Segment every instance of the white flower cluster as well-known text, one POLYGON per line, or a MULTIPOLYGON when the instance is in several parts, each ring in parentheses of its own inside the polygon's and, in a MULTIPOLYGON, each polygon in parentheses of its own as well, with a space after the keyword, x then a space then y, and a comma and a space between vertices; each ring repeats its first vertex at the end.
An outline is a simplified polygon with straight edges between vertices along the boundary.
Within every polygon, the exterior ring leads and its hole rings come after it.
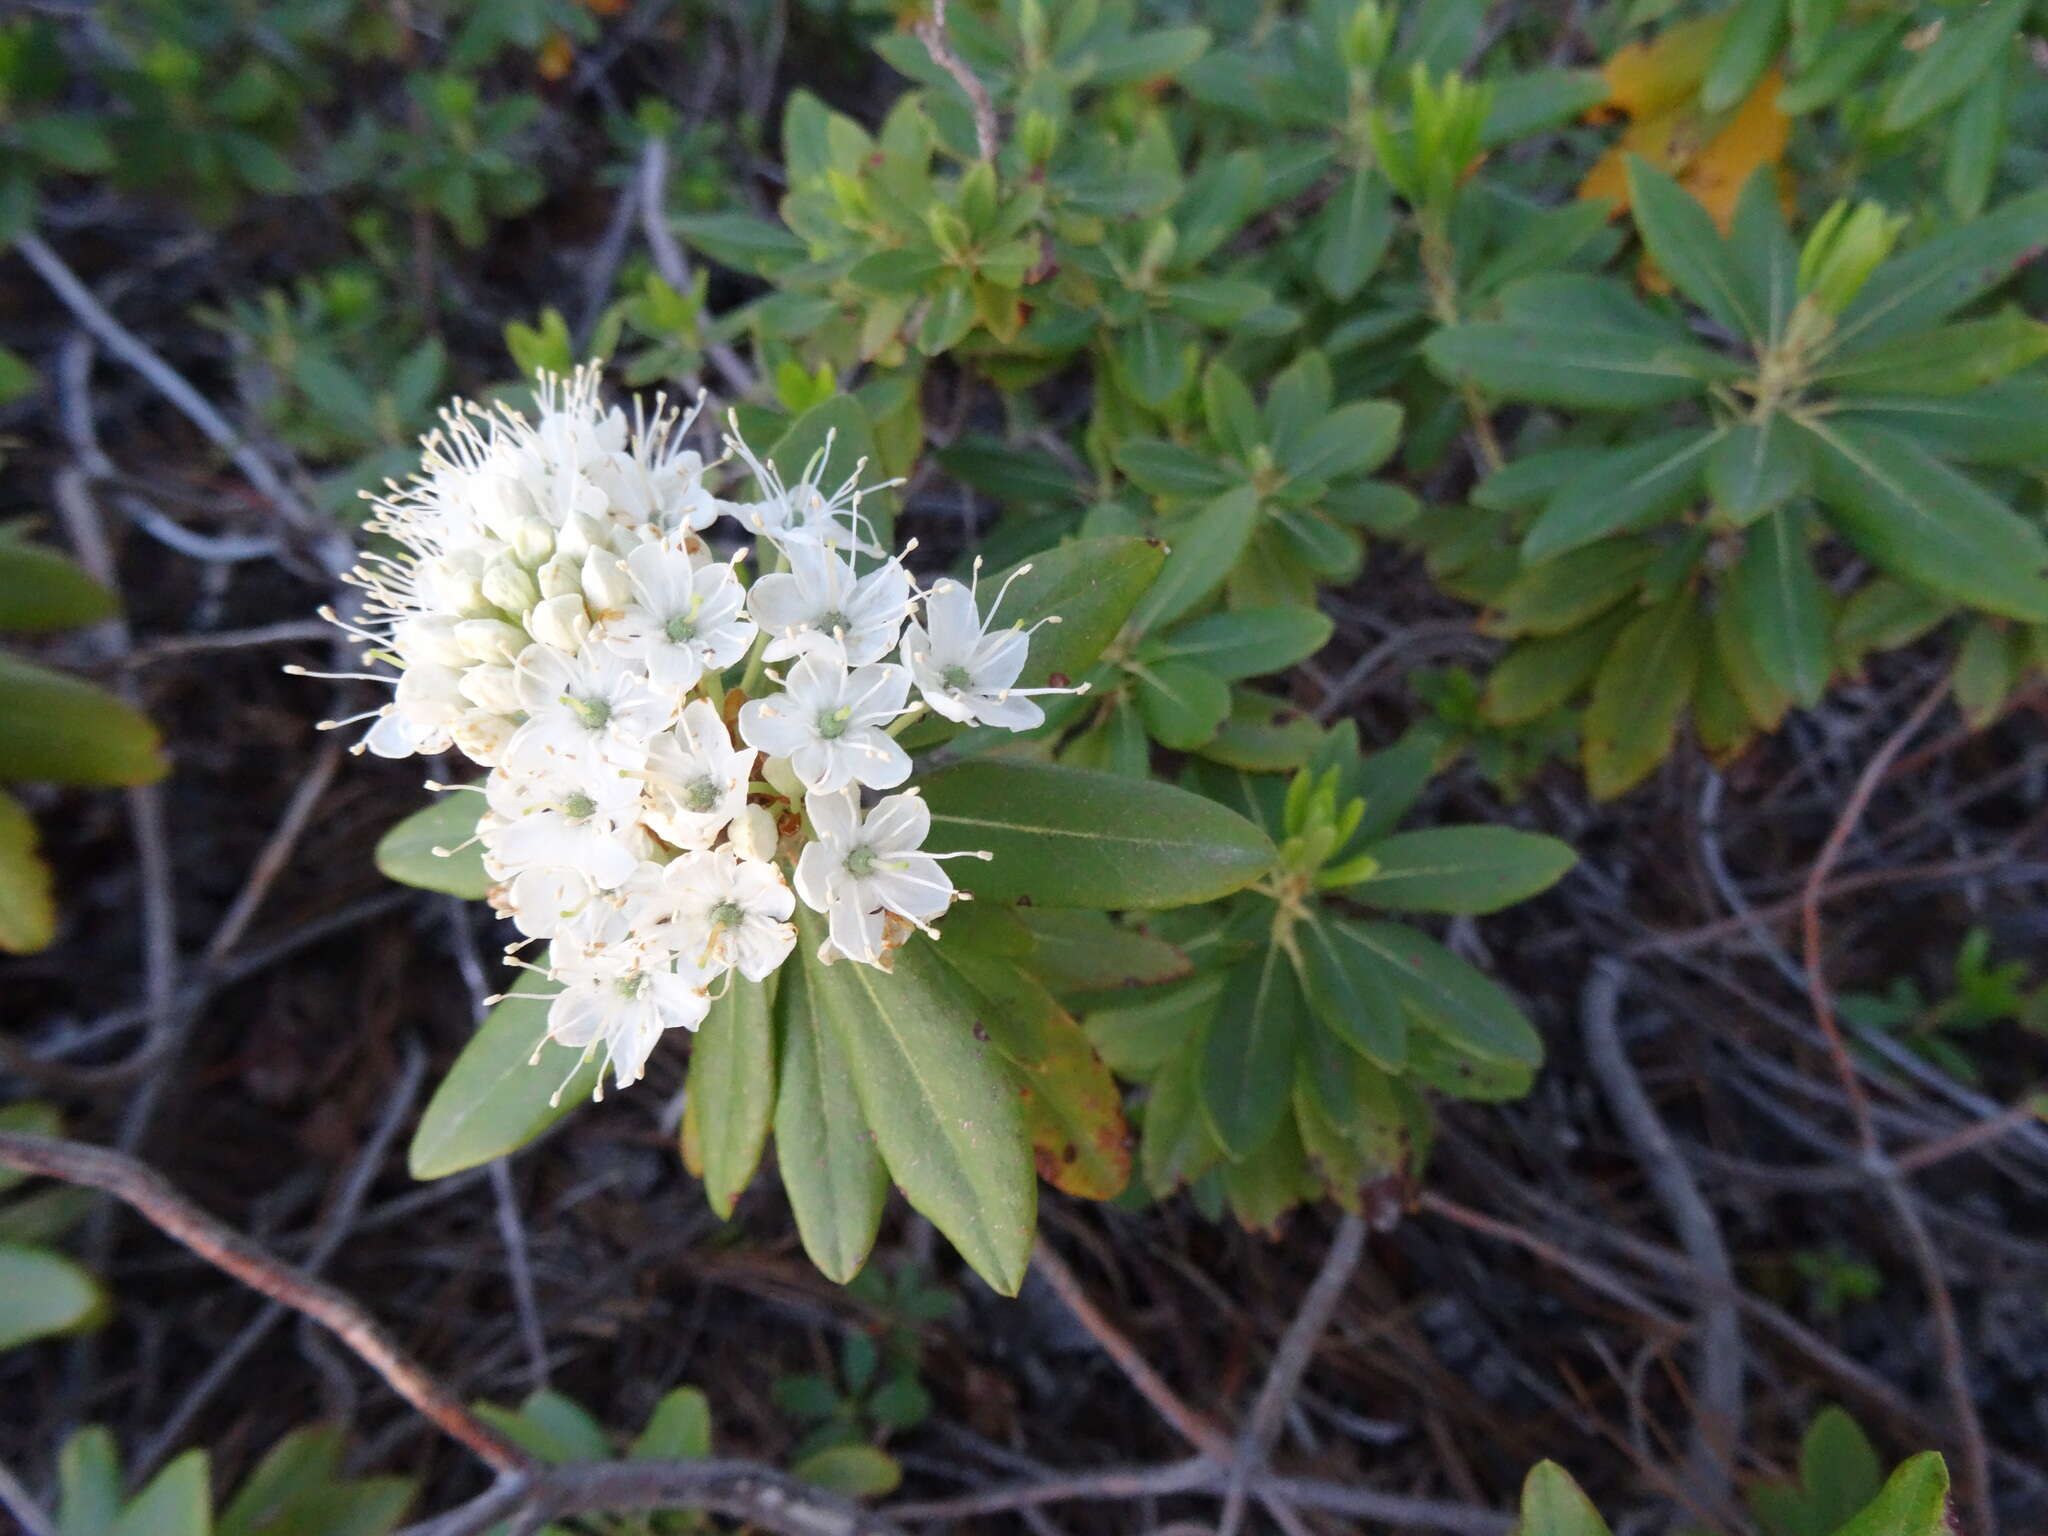
POLYGON ((1003 593, 984 617, 974 588, 945 578, 921 591, 900 560, 877 547, 861 510, 860 466, 833 490, 820 485, 830 441, 792 484, 730 437, 758 496, 729 502, 707 488, 708 464, 684 443, 697 411, 605 409, 594 368, 567 379, 540 376, 537 418, 456 402, 424 443, 422 473, 376 498, 368 528, 401 548, 367 555, 351 576, 367 597, 347 627, 369 659, 397 672, 356 674, 396 686, 356 748, 391 758, 456 750, 489 769, 478 831, 495 906, 530 939, 549 942, 548 1037, 604 1059, 619 1085, 636 1081, 663 1030, 698 1026, 731 971, 760 982, 792 952, 796 899, 828 918, 822 957, 888 967, 894 947, 941 915, 957 895, 939 860, 922 849, 931 817, 914 789, 863 808, 861 792, 897 789, 912 769, 892 730, 924 706, 953 721, 1029 730, 1043 712, 1017 684, 1031 630, 992 627, 1003 593), (744 549, 721 561, 700 534, 726 517, 760 540, 767 572, 743 582, 744 549), (727 691, 725 672, 745 662, 742 686, 727 691))

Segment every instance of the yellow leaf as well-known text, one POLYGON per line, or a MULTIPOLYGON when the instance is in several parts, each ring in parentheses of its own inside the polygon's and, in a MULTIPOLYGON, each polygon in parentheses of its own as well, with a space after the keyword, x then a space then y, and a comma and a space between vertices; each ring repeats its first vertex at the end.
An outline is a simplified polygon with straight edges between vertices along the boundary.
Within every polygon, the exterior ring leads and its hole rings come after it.
POLYGON ((1622 47, 1602 67, 1609 89, 1609 105, 1637 119, 1660 115, 1695 97, 1725 22, 1723 14, 1682 22, 1666 29, 1653 39, 1622 47))

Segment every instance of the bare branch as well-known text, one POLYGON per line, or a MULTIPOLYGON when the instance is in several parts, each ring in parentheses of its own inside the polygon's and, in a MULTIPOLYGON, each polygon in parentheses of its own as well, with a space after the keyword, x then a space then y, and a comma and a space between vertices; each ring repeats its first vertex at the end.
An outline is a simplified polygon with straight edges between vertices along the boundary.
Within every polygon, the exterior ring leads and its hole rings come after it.
POLYGON ((985 86, 953 49, 947 34, 947 0, 933 0, 932 14, 915 22, 913 30, 934 62, 956 82, 968 98, 973 115, 979 159, 991 163, 999 149, 997 119, 991 96, 985 86))
POLYGON ((0 1165, 102 1190, 117 1197, 170 1237, 241 1282, 324 1325, 417 1410, 497 1471, 525 1470, 532 1463, 525 1453, 474 1415, 416 1361, 355 1300, 273 1256, 184 1197, 161 1176, 133 1157, 74 1141, 0 1131, 0 1165))

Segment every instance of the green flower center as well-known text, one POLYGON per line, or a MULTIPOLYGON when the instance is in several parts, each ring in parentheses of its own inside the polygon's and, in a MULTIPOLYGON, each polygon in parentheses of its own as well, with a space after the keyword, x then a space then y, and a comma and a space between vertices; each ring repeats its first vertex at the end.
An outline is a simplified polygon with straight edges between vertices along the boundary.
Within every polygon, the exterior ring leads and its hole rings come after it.
POLYGON ((608 700, 601 698, 585 698, 565 694, 561 698, 586 728, 595 731, 604 727, 612 717, 613 707, 608 700))
POLYGON ((642 995, 647 989, 650 979, 647 973, 637 970, 618 978, 614 984, 615 991, 621 998, 634 999, 642 995))
POLYGON ((836 710, 821 711, 817 717, 816 724, 817 733, 821 740, 830 741, 841 739, 848 727, 851 711, 847 707, 836 710))
POLYGON ((972 677, 967 668, 957 663, 945 668, 942 673, 942 683, 947 689, 957 691, 969 688, 972 683, 972 677))
POLYGON ((874 871, 877 863, 875 851, 865 845, 858 845, 849 851, 844 861, 845 870, 856 878, 868 878, 874 871))
POLYGON ((745 912, 739 903, 727 897, 712 905, 709 914, 709 919, 713 927, 719 929, 729 929, 739 925, 744 921, 745 912))
POLYGON ((683 791, 683 803, 689 811, 700 814, 709 812, 717 805, 720 795, 719 785, 710 777, 701 777, 689 783, 683 791))
POLYGON ((589 796, 580 792, 573 792, 560 803, 560 810, 573 820, 585 819, 593 815, 597 807, 595 801, 589 796))
POLYGON ((849 619, 842 611, 835 609, 820 615, 816 621, 816 629, 827 634, 848 630, 852 627, 849 619))
POLYGON ((681 643, 693 639, 696 634, 696 627, 692 618, 679 614, 669 619, 664 627, 664 633, 670 642, 681 643))

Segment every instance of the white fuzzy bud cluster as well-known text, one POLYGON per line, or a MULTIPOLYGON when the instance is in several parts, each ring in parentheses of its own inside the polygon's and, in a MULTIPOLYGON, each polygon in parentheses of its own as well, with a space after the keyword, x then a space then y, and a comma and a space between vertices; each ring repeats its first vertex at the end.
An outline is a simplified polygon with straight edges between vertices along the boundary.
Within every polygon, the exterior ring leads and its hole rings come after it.
POLYGON ((725 443, 752 477, 754 498, 726 501, 706 486, 712 464, 684 444, 698 412, 605 408, 591 367, 566 380, 540 375, 536 418, 455 402, 425 441, 421 473, 376 498, 368 528, 400 549, 366 554, 350 577, 367 595, 347 628, 379 671, 352 675, 394 686, 393 699, 351 723, 371 722, 355 749, 393 758, 455 750, 489 769, 478 831, 496 910, 549 949, 548 1037, 586 1054, 599 1050, 618 1084, 636 1082, 664 1030, 697 1027, 732 972, 758 983, 792 953, 796 899, 828 918, 821 958, 888 967, 895 947, 936 920, 958 896, 940 861, 923 848, 931 817, 914 789, 863 806, 862 790, 896 790, 912 768, 892 729, 925 706, 952 721, 1025 731, 1044 719, 1030 692, 1015 686, 1029 652, 1029 627, 991 628, 1003 594, 983 616, 975 587, 944 579, 921 591, 898 557, 880 550, 861 511, 861 463, 833 490, 821 483, 831 443, 789 484, 734 436, 725 443), (700 534, 728 518, 761 541, 768 573, 744 580, 745 549, 721 561, 700 534), (727 688, 726 672, 745 663, 741 687, 727 688))

